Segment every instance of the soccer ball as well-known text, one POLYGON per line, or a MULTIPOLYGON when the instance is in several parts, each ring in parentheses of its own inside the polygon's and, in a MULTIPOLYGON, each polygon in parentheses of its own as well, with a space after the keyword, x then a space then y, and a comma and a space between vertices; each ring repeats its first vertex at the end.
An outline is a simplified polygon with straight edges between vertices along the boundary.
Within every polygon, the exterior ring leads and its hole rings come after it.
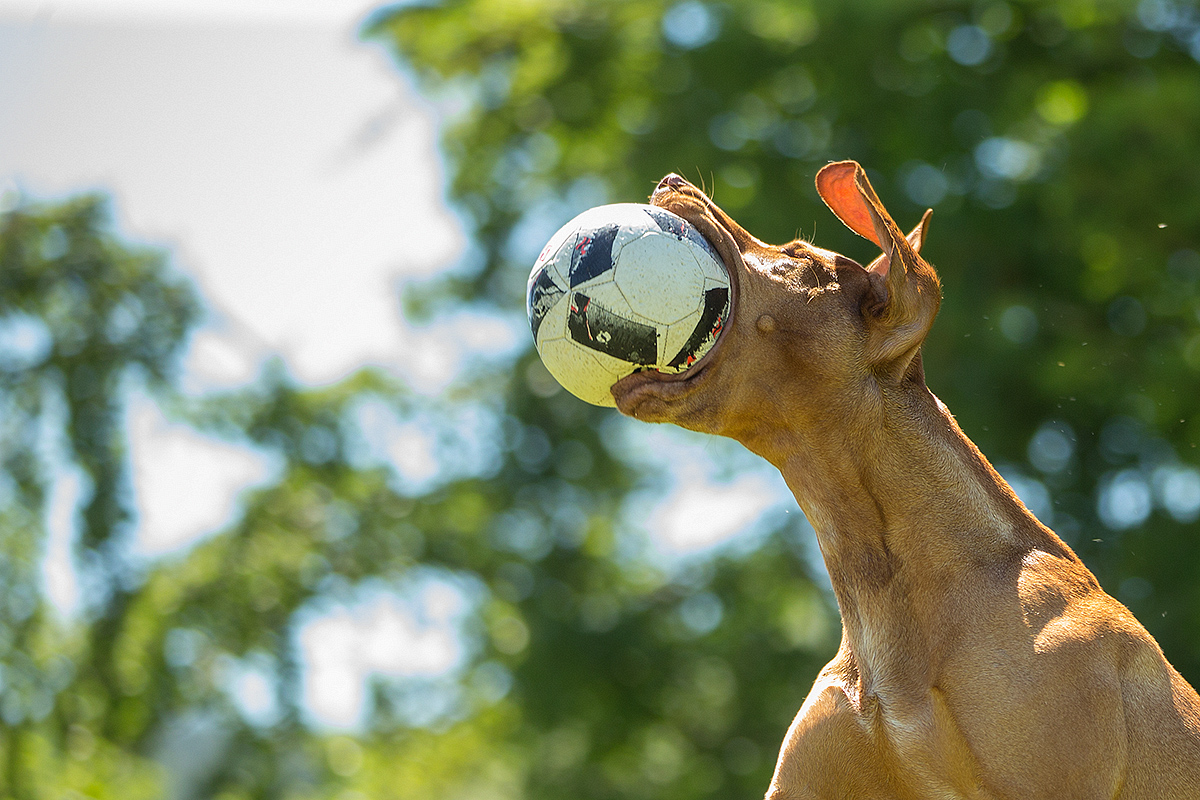
POLYGON ((609 388, 619 379, 645 368, 673 374, 686 370, 712 348, 724 327, 730 308, 730 278, 720 258, 708 241, 686 220, 666 210, 648 205, 625 203, 596 207, 572 219, 553 236, 533 266, 528 282, 527 311, 537 350, 550 374, 572 394, 594 405, 615 406, 609 388))

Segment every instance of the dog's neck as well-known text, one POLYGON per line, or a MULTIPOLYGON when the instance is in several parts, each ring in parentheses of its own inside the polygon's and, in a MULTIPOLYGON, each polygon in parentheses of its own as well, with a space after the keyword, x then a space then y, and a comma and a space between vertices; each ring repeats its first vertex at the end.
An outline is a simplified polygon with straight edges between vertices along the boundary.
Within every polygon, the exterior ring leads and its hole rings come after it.
POLYGON ((855 679, 867 694, 884 693, 884 684, 900 675, 916 683, 906 688, 918 692, 936 679, 937 661, 967 617, 976 612, 956 599, 987 602, 977 589, 982 582, 1000 586, 1031 551, 1042 550, 1074 559, 1068 548, 1025 508, 923 382, 907 382, 886 392, 872 392, 852 408, 830 406, 827 419, 776 427, 768 437, 745 443, 778 467, 815 530, 843 618, 843 649, 859 674, 855 679))

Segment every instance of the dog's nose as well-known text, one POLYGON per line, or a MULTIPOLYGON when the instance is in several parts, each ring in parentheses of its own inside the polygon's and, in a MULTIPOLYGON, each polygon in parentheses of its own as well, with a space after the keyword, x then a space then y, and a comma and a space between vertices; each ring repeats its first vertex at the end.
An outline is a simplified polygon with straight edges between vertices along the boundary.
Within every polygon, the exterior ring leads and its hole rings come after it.
POLYGON ((686 180, 676 173, 670 173, 660 180, 656 188, 656 191, 668 189, 679 189, 683 187, 687 184, 686 180))

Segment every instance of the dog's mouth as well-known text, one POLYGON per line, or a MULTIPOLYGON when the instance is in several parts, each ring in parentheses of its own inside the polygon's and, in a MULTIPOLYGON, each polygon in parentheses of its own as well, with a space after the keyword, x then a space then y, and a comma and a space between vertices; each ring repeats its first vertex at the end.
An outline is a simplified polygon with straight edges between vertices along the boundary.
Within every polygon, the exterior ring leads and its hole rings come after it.
POLYGON ((624 414, 637 417, 636 410, 643 402, 653 399, 670 402, 692 393, 719 358, 738 308, 741 257, 733 236, 708 210, 711 202, 701 191, 673 173, 662 180, 651 197, 650 203, 676 214, 691 223, 719 254, 730 278, 730 305, 720 332, 712 347, 687 370, 677 373, 666 373, 650 369, 636 372, 616 382, 610 389, 618 408, 624 414))
POLYGON ((686 371, 673 374, 650 370, 638 371, 614 383, 610 390, 614 398, 618 410, 627 415, 637 417, 636 409, 648 400, 655 399, 668 402, 676 400, 691 393, 703 377, 722 343, 720 337, 713 348, 686 371))

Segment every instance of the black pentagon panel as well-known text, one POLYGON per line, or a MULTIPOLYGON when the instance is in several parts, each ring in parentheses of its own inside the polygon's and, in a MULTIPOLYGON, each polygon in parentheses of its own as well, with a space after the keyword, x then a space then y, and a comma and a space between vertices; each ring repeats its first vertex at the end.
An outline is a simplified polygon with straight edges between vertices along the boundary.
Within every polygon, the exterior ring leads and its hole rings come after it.
POLYGON ((666 366, 679 369, 690 366, 699 350, 710 338, 715 340, 723 329, 729 301, 729 290, 723 287, 706 290, 704 308, 700 320, 680 352, 666 366))
POLYGON ((577 292, 572 295, 567 325, 570 338, 587 347, 632 364, 651 365, 657 361, 657 333, 655 327, 622 318, 595 302, 588 296, 577 292))
POLYGON ((700 231, 689 223, 687 226, 687 238, 704 249, 725 270, 724 261, 709 240, 700 233, 700 231))
POLYGON ((539 273, 536 279, 530 284, 527 302, 527 311, 533 336, 536 341, 542 320, 563 294, 565 290, 556 284, 547 269, 543 268, 539 273))
POLYGON ((664 232, 670 233, 682 240, 686 235, 686 229, 692 226, 679 216, 658 207, 651 206, 646 208, 646 212, 664 232))
POLYGON ((573 248, 568 277, 569 287, 574 288, 612 268, 612 246, 620 227, 614 224, 600 228, 589 234, 580 234, 573 248))

